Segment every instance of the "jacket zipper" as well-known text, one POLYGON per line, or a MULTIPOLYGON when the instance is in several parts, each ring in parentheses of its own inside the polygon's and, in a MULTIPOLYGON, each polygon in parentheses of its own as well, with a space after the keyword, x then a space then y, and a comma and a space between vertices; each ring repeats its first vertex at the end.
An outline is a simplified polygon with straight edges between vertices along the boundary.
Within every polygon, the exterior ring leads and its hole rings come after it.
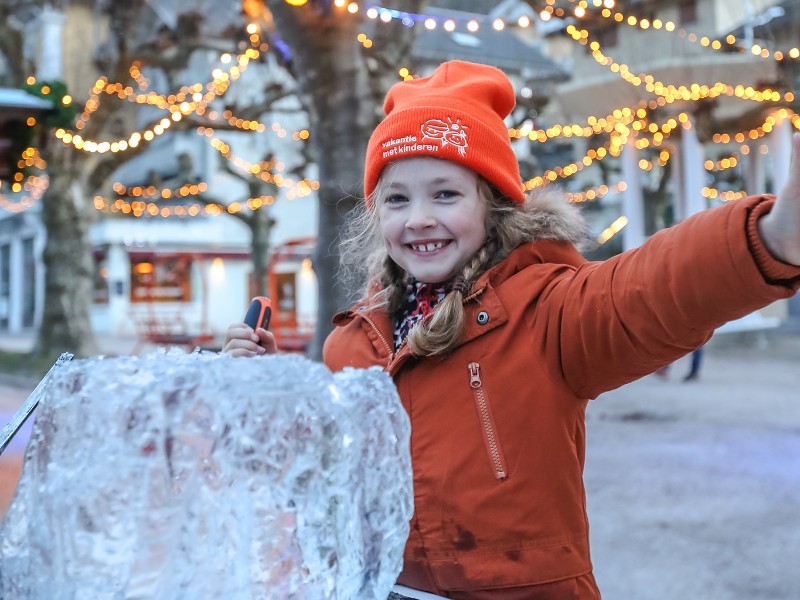
POLYGON ((507 472, 503 455, 499 445, 496 428, 482 382, 479 363, 473 362, 468 365, 469 377, 469 384, 472 390, 482 427, 485 440, 496 479, 503 480, 507 478, 507 472))

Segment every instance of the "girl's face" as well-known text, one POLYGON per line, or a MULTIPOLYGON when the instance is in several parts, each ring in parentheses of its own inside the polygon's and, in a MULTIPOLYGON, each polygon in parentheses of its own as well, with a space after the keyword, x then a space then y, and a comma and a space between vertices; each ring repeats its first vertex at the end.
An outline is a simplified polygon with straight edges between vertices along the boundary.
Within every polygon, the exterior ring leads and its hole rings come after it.
POLYGON ((481 247, 486 239, 485 223, 487 204, 478 191, 479 176, 471 170, 457 163, 430 157, 412 157, 391 162, 383 171, 378 186, 375 200, 380 232, 389 255, 398 265, 417 280, 424 283, 439 283, 454 277, 481 247))

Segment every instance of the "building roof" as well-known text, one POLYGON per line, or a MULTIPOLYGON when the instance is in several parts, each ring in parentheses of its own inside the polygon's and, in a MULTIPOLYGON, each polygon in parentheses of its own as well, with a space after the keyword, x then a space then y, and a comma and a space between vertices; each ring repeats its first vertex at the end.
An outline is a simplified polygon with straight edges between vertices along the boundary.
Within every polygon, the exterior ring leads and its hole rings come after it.
POLYGON ((484 15, 490 14, 495 9, 498 4, 498 0, 470 0, 468 3, 463 0, 430 0, 429 5, 429 12, 432 7, 438 8, 463 11, 465 7, 471 12, 484 15))
POLYGON ((26 109, 34 111, 42 111, 52 109, 53 105, 48 101, 32 95, 20 89, 14 88, 0 88, 0 107, 4 108, 13 108, 26 109))
MULTIPOLYGON (((546 57, 540 47, 531 43, 527 43, 508 31, 497 32, 493 27, 484 26, 474 33, 458 30, 449 33, 440 27, 432 30, 421 29, 417 35, 413 50, 414 57, 436 63, 457 59, 492 65, 509 72, 520 73, 529 80, 540 81, 545 80, 562 81, 569 78, 569 74, 552 60, 546 57)), ((469 14, 464 12, 431 7, 425 13, 435 17, 465 19, 469 14)))
POLYGON ((746 25, 751 26, 755 35, 762 39, 769 39, 772 32, 780 30, 796 30, 800 22, 800 4, 795 0, 785 0, 768 7, 753 15, 751 22, 744 24, 729 32, 739 39, 746 37, 746 25))

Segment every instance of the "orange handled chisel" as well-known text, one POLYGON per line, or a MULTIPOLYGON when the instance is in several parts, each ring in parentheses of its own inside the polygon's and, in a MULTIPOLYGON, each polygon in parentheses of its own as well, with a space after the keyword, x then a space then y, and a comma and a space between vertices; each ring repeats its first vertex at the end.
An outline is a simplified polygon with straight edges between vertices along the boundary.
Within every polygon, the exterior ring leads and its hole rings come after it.
POLYGON ((244 323, 251 327, 254 331, 258 328, 268 329, 272 313, 272 307, 269 298, 257 296, 253 298, 244 319, 244 323))

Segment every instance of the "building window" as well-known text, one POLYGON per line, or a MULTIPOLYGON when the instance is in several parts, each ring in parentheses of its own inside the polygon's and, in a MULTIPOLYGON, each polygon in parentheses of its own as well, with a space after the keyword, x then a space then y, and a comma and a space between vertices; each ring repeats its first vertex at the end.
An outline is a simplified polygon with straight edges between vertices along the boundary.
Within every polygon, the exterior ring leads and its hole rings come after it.
POLYGON ((191 275, 192 259, 187 256, 152 256, 131 256, 131 277, 130 298, 131 302, 191 302, 191 275))
POLYGON ((8 330, 9 326, 10 300, 10 244, 7 243, 0 246, 0 329, 8 330))
POLYGON ((679 7, 679 21, 680 25, 685 25, 697 22, 697 5, 696 0, 681 0, 679 7))
POLYGON ((105 251, 97 250, 94 253, 93 292, 93 302, 96 304, 107 304, 109 301, 109 290, 108 275, 107 256, 105 251))
POLYGON ((23 266, 22 271, 23 275, 22 306, 22 327, 34 327, 36 300, 36 277, 37 273, 34 252, 34 238, 29 238, 22 241, 22 246, 23 266))
POLYGON ((615 47, 618 43, 618 30, 617 26, 613 26, 604 29, 598 33, 597 39, 601 49, 615 47))

